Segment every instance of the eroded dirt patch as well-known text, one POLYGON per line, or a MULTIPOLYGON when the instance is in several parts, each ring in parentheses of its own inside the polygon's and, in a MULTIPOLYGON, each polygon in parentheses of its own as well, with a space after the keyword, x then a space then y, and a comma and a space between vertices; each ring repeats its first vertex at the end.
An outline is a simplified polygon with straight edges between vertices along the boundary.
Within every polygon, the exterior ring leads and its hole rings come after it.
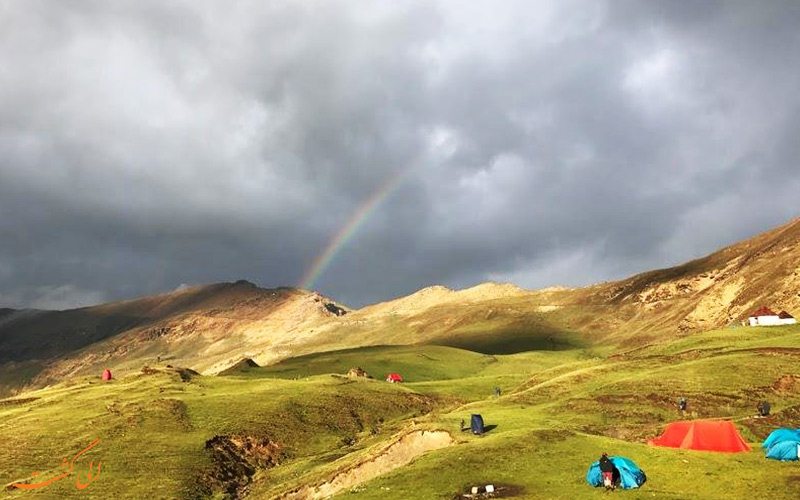
POLYGON ((442 431, 416 431, 403 436, 383 449, 371 458, 338 473, 330 480, 318 485, 306 486, 282 496, 280 500, 317 500, 327 498, 342 491, 408 464, 423 453, 453 445, 455 441, 449 432, 442 431))
POLYGON ((270 468, 279 464, 285 458, 283 447, 269 439, 238 435, 217 435, 206 442, 205 447, 211 454, 212 466, 201 474, 199 482, 204 490, 208 493, 221 491, 225 498, 232 499, 238 499, 244 497, 247 493, 254 474, 260 469, 270 468))
POLYGON ((772 385, 772 389, 776 392, 783 393, 797 393, 800 388, 800 377, 793 375, 785 375, 780 378, 772 385))
POLYGON ((797 422, 800 421, 800 406, 792 406, 770 415, 766 417, 755 416, 741 420, 739 423, 749 429, 755 437, 763 440, 775 429, 781 427, 796 427, 797 422))

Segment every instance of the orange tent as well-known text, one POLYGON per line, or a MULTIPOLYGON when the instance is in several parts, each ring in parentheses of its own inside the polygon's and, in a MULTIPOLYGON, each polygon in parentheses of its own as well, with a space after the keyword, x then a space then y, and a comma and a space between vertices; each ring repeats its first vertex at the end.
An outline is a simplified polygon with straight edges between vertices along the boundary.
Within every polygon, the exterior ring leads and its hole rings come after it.
POLYGON ((750 448, 731 421, 683 421, 670 423, 660 437, 647 441, 650 445, 687 449, 735 453, 749 451, 750 448))
POLYGON ((107 381, 112 379, 112 374, 110 370, 106 369, 105 369, 102 374, 102 377, 101 377, 103 381, 107 381))

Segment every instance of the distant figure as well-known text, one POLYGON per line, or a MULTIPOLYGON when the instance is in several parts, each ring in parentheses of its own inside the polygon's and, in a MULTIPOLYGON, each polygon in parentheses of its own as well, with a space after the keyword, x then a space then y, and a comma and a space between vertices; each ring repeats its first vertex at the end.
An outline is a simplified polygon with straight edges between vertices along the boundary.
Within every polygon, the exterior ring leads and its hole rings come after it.
POLYGON ((109 381, 113 378, 112 375, 111 371, 109 369, 105 369, 102 373, 102 375, 101 377, 103 381, 109 381))
POLYGON ((678 405, 680 411, 686 411, 687 407, 687 401, 685 398, 681 397, 679 400, 678 405))
POLYGON ((757 408, 760 416, 765 417, 769 415, 770 413, 771 408, 769 402, 766 401, 762 401, 758 404, 757 408))
POLYGON ((607 489, 614 489, 614 483, 613 479, 614 465, 608 457, 607 453, 604 452, 601 457, 599 461, 599 465, 602 476, 603 482, 603 486, 607 489))
POLYGON ((463 419, 461 419, 460 425, 460 429, 462 432, 467 429, 466 428, 465 420, 463 419))
POLYGON ((495 397, 500 397, 501 395, 501 389, 499 387, 495 387, 494 389, 494 393, 495 397))

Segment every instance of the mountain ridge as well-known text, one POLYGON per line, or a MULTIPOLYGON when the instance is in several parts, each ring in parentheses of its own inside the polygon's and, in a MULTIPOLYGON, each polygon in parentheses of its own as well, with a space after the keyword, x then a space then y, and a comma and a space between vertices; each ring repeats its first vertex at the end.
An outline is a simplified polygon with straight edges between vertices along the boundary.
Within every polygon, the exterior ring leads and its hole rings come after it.
POLYGON ((614 348, 633 347, 741 322, 751 310, 763 305, 792 312, 800 310, 800 218, 679 266, 643 272, 625 279, 581 288, 552 287, 530 291, 511 284, 483 283, 457 291, 436 284, 402 297, 353 310, 316 292, 287 287, 267 289, 244 280, 182 288, 163 294, 63 311, 34 311, 0 310, 0 387, 38 386, 70 376, 93 373, 101 367, 129 370, 166 360, 210 374, 219 373, 246 357, 261 365, 316 352, 388 344, 435 344, 459 347, 489 354, 580 345, 601 345, 614 348))

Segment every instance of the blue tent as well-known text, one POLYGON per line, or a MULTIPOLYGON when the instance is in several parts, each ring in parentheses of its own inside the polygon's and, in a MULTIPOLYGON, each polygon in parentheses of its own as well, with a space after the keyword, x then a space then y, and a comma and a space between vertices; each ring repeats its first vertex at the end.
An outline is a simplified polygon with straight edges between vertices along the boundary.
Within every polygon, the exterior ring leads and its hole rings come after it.
POLYGON ((471 414, 471 429, 472 433, 477 435, 482 434, 485 432, 483 419, 481 415, 477 414, 471 414))
POLYGON ((766 458, 768 458, 783 461, 798 461, 798 449, 800 446, 800 441, 796 440, 784 440, 776 443, 771 446, 766 453, 766 458))
MULTIPOLYGON (((611 456, 610 460, 619 473, 619 485, 624 489, 630 489, 639 487, 646 482, 646 474, 631 460, 623 457, 611 456)), ((599 461, 592 463, 586 475, 586 482, 593 486, 598 487, 603 485, 602 476, 599 465, 599 461)))
POLYGON ((772 432, 767 438, 761 446, 768 449, 778 442, 789 440, 790 441, 800 441, 800 429, 780 428, 772 432))

